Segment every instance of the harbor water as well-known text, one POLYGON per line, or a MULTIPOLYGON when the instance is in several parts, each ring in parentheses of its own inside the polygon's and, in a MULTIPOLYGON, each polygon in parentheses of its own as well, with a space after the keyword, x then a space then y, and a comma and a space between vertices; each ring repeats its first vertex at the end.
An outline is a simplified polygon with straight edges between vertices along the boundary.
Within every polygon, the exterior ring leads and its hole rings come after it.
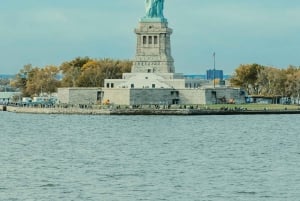
POLYGON ((160 200, 181 201, 295 201, 300 199, 300 115, 204 116, 106 116, 52 115, 19 114, 4 112, 0 112, 0 201, 46 201, 61 200, 69 201, 73 200, 94 201, 124 201, 143 200, 156 201, 160 200))

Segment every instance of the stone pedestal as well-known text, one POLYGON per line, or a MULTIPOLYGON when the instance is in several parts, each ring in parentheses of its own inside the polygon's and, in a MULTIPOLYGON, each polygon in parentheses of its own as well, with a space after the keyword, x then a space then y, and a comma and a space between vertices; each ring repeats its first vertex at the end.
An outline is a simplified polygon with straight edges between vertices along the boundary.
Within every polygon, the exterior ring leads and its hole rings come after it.
POLYGON ((132 73, 175 73, 174 61, 171 55, 171 51, 170 36, 172 33, 172 29, 168 28, 167 20, 156 20, 142 19, 139 24, 139 27, 135 31, 137 38, 136 56, 135 57, 132 69, 132 73))

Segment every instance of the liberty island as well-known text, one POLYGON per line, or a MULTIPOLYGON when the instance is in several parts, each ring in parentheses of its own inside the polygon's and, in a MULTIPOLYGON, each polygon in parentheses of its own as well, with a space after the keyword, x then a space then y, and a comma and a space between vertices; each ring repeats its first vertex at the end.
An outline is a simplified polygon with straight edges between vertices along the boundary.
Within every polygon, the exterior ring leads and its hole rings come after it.
POLYGON ((68 114, 72 113, 85 114, 185 114, 195 114, 199 115, 220 114, 272 114, 277 113, 290 114, 299 113, 299 111, 287 111, 284 106, 278 111, 267 110, 260 108, 255 111, 246 111, 243 107, 237 106, 245 103, 245 93, 242 89, 222 86, 212 86, 202 80, 192 79, 185 79, 184 75, 175 71, 174 61, 171 51, 171 35, 174 31, 168 27, 168 23, 163 13, 164 9, 164 0, 145 0, 145 16, 140 19, 138 26, 134 31, 137 39, 135 56, 131 70, 131 73, 124 73, 121 79, 105 79, 103 88, 58 88, 58 97, 59 103, 63 107, 49 108, 2 108, 5 110, 19 112, 44 113, 55 114, 68 114), (207 111, 203 105, 208 105, 225 103, 229 102, 237 104, 234 109, 227 106, 220 111, 214 107, 211 111, 207 111), (82 110, 82 107, 87 108, 87 106, 94 109, 90 111, 82 110), (137 108, 145 110, 129 110, 125 108, 137 108), (98 110, 103 108, 118 109, 116 110, 98 110), (162 108, 165 110, 156 111, 152 108, 162 108), (64 105, 73 107, 67 110, 64 105), (119 110, 122 105, 125 110, 119 110))

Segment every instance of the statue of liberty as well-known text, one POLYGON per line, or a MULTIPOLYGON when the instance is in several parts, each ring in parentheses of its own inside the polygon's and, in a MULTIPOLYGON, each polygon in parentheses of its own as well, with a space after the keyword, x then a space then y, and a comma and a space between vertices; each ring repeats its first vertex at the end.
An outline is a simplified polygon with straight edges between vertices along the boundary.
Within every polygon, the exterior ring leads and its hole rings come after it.
POLYGON ((163 11, 164 7, 164 0, 146 0, 146 16, 144 17, 149 18, 159 18, 164 19, 163 11))

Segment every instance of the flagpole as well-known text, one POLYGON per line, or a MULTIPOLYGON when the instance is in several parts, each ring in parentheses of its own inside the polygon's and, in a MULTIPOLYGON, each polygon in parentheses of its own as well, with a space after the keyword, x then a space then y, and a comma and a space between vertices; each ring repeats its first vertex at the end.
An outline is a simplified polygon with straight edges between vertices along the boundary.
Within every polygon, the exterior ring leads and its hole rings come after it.
POLYGON ((215 57, 216 55, 214 51, 213 55, 214 61, 214 65, 213 76, 214 90, 215 88, 215 62, 216 64, 215 59, 215 57))

